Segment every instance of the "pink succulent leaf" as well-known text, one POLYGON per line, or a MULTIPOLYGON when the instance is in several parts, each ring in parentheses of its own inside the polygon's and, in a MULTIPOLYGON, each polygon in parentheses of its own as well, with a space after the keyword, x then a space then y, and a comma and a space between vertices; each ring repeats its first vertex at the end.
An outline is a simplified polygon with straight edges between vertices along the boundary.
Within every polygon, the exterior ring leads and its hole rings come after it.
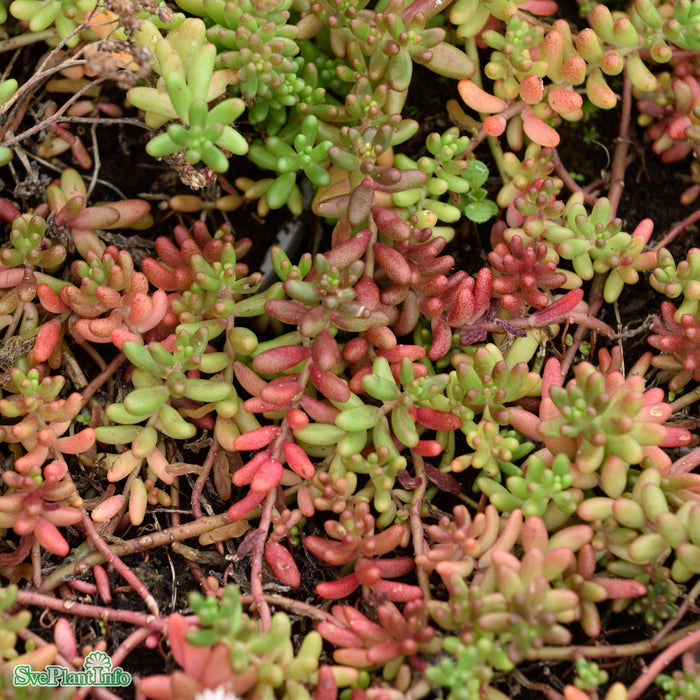
POLYGON ((458 90, 461 97, 468 106, 478 112, 493 114, 503 111, 507 106, 506 102, 480 88, 472 81, 468 79, 463 79, 458 82, 458 90))
POLYGON ((283 377, 274 380, 260 391, 260 399, 270 405, 283 406, 288 406, 299 397, 303 392, 303 388, 297 381, 278 381, 278 379, 283 380, 289 379, 287 377, 283 377))
POLYGON ((507 121, 502 115, 491 115, 484 119, 483 126, 485 133, 489 136, 497 137, 502 135, 506 131, 507 121))
POLYGON ((13 221, 16 217, 20 216, 21 212, 10 202, 7 199, 0 197, 0 218, 8 222, 13 221))
POLYGON ((21 268, 12 268, 8 269, 4 269, 0 270, 0 288, 7 288, 16 287, 22 283, 25 274, 25 270, 21 268))
POLYGON ((647 592, 647 588, 644 584, 632 579, 622 579, 599 576, 600 577, 593 577, 591 581, 601 586, 605 589, 607 596, 606 600, 621 599, 644 596, 647 592))
POLYGON ((554 322, 555 319, 560 319, 564 317, 569 313, 582 301, 584 293, 582 289, 574 289, 569 291, 544 309, 539 310, 530 316, 528 324, 532 327, 543 325, 554 322))
POLYGON ((433 361, 436 361, 443 357, 449 352, 452 342, 452 331, 448 323, 441 317, 432 318, 431 327, 433 338, 432 343, 428 352, 428 358, 433 361))
POLYGON ((354 573, 333 581, 325 581, 317 584, 316 589, 317 594, 323 598, 330 599, 342 599, 348 596, 360 586, 360 582, 354 573))
POLYGON ((64 313, 69 310, 69 308, 47 283, 40 283, 37 287, 37 295, 43 307, 51 313, 57 314, 64 313))
POLYGON ((556 13, 558 9, 557 1, 553 0, 528 0, 525 2, 520 4, 519 8, 540 16, 547 16, 556 13))
POLYGON ((300 573, 288 549, 279 543, 273 540, 268 540, 265 545, 264 553, 266 561, 270 566, 275 576, 285 584, 295 588, 300 586, 301 582, 301 578, 300 573))
POLYGON ((279 484, 284 471, 282 464, 277 459, 267 459, 257 471, 250 482, 250 486, 251 492, 261 493, 265 495, 279 484))
POLYGON ((687 446, 692 442, 693 438, 692 433, 686 429, 674 426, 665 426, 667 434, 665 438, 657 446, 665 448, 687 446))
POLYGON ((232 477, 233 484, 237 486, 243 486, 249 484, 257 472, 266 460, 270 458, 270 452, 266 450, 255 455, 251 460, 235 471, 232 477))
POLYGON ((558 113, 565 114, 571 113, 581 109, 583 102, 582 97, 575 91, 563 88, 552 88, 548 94, 548 102, 551 108, 558 113))
MULTIPOLYGON (((83 212, 86 202, 86 198, 82 193, 75 196, 71 196, 64 200, 64 204, 56 214, 56 223, 59 225, 68 225, 79 230, 80 226, 73 226, 73 222, 78 215, 83 212)), ((118 214, 115 210, 109 213, 104 212, 103 216, 108 217, 113 221, 118 220, 118 214)), ((94 227, 88 225, 85 229, 89 230, 94 227)), ((97 216, 99 219, 99 211, 97 216)))
POLYGON ((232 522, 237 522, 246 516, 264 500, 266 493, 250 491, 245 497, 230 507, 228 511, 228 516, 232 522))
POLYGON ((318 674, 318 678, 316 688, 314 693, 313 700, 336 700, 338 692, 338 686, 331 667, 327 664, 323 664, 319 667, 318 674))
POLYGON ((283 449, 287 464, 292 470, 304 479, 312 479, 315 473, 315 469, 311 461, 304 450, 293 442, 283 442, 283 449))
POLYGON ((128 200, 123 200, 110 203, 109 207, 116 210, 119 216, 118 222, 114 224, 114 227, 128 227, 142 219, 149 214, 151 207, 149 203, 144 200, 138 199, 132 199, 128 200))
POLYGON ((560 139, 558 132, 537 116, 529 108, 524 110, 522 114, 523 120, 523 126, 525 133, 533 142, 545 147, 553 148, 559 145, 560 139))
POLYGON ((134 341, 142 345, 143 343, 142 339, 130 331, 120 328, 116 328, 111 333, 111 339, 113 344, 120 350, 121 350, 122 345, 125 341, 130 340, 134 341))
POLYGON ((58 619, 54 628, 54 641, 59 652, 66 658, 71 660, 78 656, 77 644, 74 632, 70 623, 66 618, 62 617, 58 619))
POLYGON ((277 426, 267 425, 251 431, 244 433, 234 440, 234 448, 240 451, 251 451, 260 449, 265 447, 281 433, 281 428, 277 426))
POLYGON ((66 557, 70 551, 70 546, 58 529, 58 528, 45 518, 38 517, 34 525, 34 535, 43 548, 60 557, 66 557))
POLYGON ((396 250, 382 243, 378 242, 373 247, 375 256, 379 264, 388 276, 395 284, 402 285, 410 284, 413 278, 413 273, 410 265, 406 259, 396 250))
POLYGON ((294 345, 287 345, 269 349, 262 352, 255 357, 253 361, 253 370, 260 374, 274 374, 288 370, 311 356, 311 349, 306 347, 294 345))
POLYGON ((95 442, 95 431, 91 428, 85 428, 85 429, 71 436, 59 438, 56 442, 56 449, 63 453, 72 454, 80 454, 87 451, 95 442))
POLYGON ((37 334, 33 351, 34 360, 41 363, 47 361, 55 349, 60 339, 61 325, 59 319, 52 319, 41 326, 37 334))
POLYGON ((377 594, 383 596, 394 602, 407 602, 415 600, 419 600, 423 598, 423 592, 420 587, 409 584, 381 580, 374 584, 373 590, 377 594))
POLYGON ((323 621, 318 625, 317 630, 325 640, 337 647, 362 647, 362 639, 355 632, 330 622, 323 621))
POLYGON ((520 97, 526 104, 535 105, 541 101, 544 94, 544 87, 542 78, 534 72, 524 77, 520 82, 519 89, 520 97))
MULTIPOLYGON (((93 206, 81 210, 76 216, 70 217, 63 214, 68 224, 73 228, 88 230, 111 228, 116 225, 120 219, 120 215, 119 211, 111 206, 93 206)), ((73 200, 69 200, 66 206, 68 207, 73 200)))
POLYGON ((366 220, 370 213, 371 208, 374 203, 375 195, 371 180, 367 178, 351 192, 348 202, 347 211, 347 216, 348 220, 352 226, 358 226, 366 220))

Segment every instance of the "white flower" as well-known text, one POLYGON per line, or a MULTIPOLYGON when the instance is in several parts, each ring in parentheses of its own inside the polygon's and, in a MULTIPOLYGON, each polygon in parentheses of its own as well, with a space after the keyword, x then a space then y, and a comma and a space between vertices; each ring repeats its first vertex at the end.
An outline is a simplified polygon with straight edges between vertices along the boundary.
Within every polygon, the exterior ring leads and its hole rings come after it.
POLYGON ((215 689, 205 689, 196 695, 195 696, 194 700, 243 700, 240 697, 231 691, 227 691, 224 686, 220 686, 215 689))

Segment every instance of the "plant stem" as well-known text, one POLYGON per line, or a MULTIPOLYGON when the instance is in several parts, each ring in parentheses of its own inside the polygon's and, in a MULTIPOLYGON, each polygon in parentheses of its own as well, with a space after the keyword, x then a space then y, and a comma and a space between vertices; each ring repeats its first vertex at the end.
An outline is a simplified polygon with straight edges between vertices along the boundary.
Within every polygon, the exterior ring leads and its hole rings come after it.
MULTIPOLYGON (((230 523, 227 512, 219 515, 204 517, 188 523, 156 532, 111 546, 111 553, 121 557, 131 554, 147 551, 157 547, 199 536, 204 533, 230 523)), ((83 557, 67 564, 53 572, 44 581, 39 589, 43 593, 54 589, 67 579, 75 577, 92 570, 93 565, 105 562, 106 558, 102 552, 95 551, 83 557)))
MULTIPOLYGON (((332 621, 337 624, 337 619, 332 615, 326 611, 313 605, 288 598, 278 594, 265 594, 264 598, 269 604, 288 609, 300 615, 319 621, 332 621)), ((245 594, 240 596, 242 603, 249 605, 255 603, 252 594, 245 594)))
POLYGON ((111 654, 112 666, 116 667, 120 666, 124 659, 153 633, 153 625, 149 626, 142 626, 134 631, 124 640, 113 654, 111 654))
POLYGON ((676 226, 653 247, 652 250, 657 251, 669 245, 676 237, 682 233, 691 225, 700 219, 700 209, 697 209, 676 226))
POLYGON ((674 413, 686 407, 699 400, 700 400, 700 385, 694 389, 678 398, 670 404, 674 413))
POLYGON ((618 137, 614 153, 611 170, 611 181, 608 196, 611 206, 611 218, 615 218, 625 185, 625 172, 627 164, 627 156, 630 142, 629 137, 629 127, 631 119, 632 87, 630 81, 625 71, 623 84, 622 105, 618 137))
POLYGON ((685 597, 683 602, 679 608, 678 612, 674 618, 668 620, 655 636, 651 642, 657 644, 666 637, 667 634, 678 624, 700 593, 700 582, 699 580, 685 597))
POLYGON ((33 539, 32 535, 22 535, 18 545, 14 551, 0 554, 0 566, 13 566, 23 562, 31 550, 33 539))
POLYGON ((258 529, 266 535, 255 542, 252 559, 250 578, 253 601, 257 607, 261 621, 261 629, 264 633, 269 630, 271 618, 270 610, 265 598, 262 586, 262 573, 263 567, 262 563, 265 543, 271 520, 272 511, 276 496, 277 489, 273 488, 267 495, 263 504, 261 519, 258 529))
POLYGON ((82 523, 89 537, 100 552, 105 556, 105 560, 129 583, 144 601, 149 610, 156 616, 160 615, 155 599, 140 579, 134 573, 113 551, 100 535, 83 505, 81 511, 83 516, 82 523))
POLYGON ((42 581, 41 574, 41 548, 38 540, 34 539, 32 543, 31 552, 31 556, 33 571, 33 582, 35 587, 39 587, 42 581))
POLYGON ((12 136, 5 141, 0 145, 7 147, 15 145, 32 135, 49 127, 54 123, 61 121, 61 116, 77 101, 92 88, 97 86, 104 82, 105 78, 98 78, 83 86, 75 93, 49 118, 43 120, 16 136, 12 136))
MULTIPOLYGON (((687 637, 693 637, 695 640, 694 644, 699 644, 700 640, 697 636, 700 632, 700 622, 695 622, 657 642, 653 639, 621 645, 610 645, 554 647, 543 647, 539 649, 531 649, 526 657, 531 661, 538 660, 559 661, 574 660, 582 656, 589 659, 597 659, 638 656, 651 653, 659 649, 664 649, 673 645, 678 641, 682 641, 687 637)), ((674 657, 683 652, 682 650, 676 653, 674 657)))
POLYGON ((582 188, 573 178, 562 162, 557 149, 555 147, 552 151, 552 160, 555 166, 555 171, 558 177, 562 180, 564 184, 572 193, 581 192, 585 203, 591 206, 595 204, 598 198, 594 196, 582 188))
POLYGON ((676 658, 685 652, 700 644, 700 629, 696 629, 693 633, 688 634, 686 628, 681 632, 685 632, 684 637, 667 648, 663 653, 659 654, 637 680, 628 688, 627 700, 636 700, 653 681, 664 668, 676 658))
POLYGON ((102 372, 95 377, 83 390, 81 393, 83 400, 83 405, 84 407, 96 392, 112 375, 124 361, 126 359, 123 353, 120 352, 105 368, 102 372))
POLYGON ((114 622, 125 622, 140 627, 148 627, 153 631, 164 630, 167 622, 167 618, 157 617, 146 613, 129 610, 117 609, 65 600, 37 592, 20 590, 17 594, 16 602, 26 606, 32 606, 48 609, 67 614, 77 615, 83 617, 107 620, 114 622))
POLYGON ((203 489, 211 471, 212 466, 219 447, 216 437, 213 437, 207 456, 202 466, 202 470, 198 476, 192 491, 191 502, 193 513, 196 518, 203 517, 200 500, 203 489))
MULTIPOLYGON (((594 278, 589 297, 588 314, 592 319, 595 319, 598 311, 601 307, 603 302, 602 290, 605 277, 601 274, 597 274, 594 278)), ((562 377, 566 377, 581 343, 589 329, 585 325, 580 325, 577 329, 574 335, 573 341, 562 361, 562 377)))
MULTIPOLYGON (((418 484, 413 493, 410 509, 410 523, 414 552, 416 556, 422 555, 424 551, 423 524, 421 516, 421 509, 425 495, 427 484, 427 478, 425 474, 423 457, 412 452, 415 475, 418 480, 418 484)), ((418 583, 423 592, 425 601, 431 599, 429 577, 427 571, 423 568, 419 566, 417 570, 418 583)))
POLYGON ((56 31, 52 29, 48 29, 42 31, 27 33, 5 39, 0 41, 0 53, 10 52, 29 45, 40 42, 58 38, 56 31))
POLYGON ((681 457, 672 464, 668 469, 664 471, 664 476, 674 476, 680 474, 684 474, 692 472, 700 463, 700 448, 696 448, 689 453, 681 457))

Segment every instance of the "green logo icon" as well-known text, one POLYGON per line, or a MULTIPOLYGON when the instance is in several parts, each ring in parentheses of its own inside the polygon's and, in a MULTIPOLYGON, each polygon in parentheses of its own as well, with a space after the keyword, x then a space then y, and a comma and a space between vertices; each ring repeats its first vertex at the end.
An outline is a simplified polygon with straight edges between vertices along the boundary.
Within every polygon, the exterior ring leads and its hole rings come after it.
POLYGON ((112 662, 109 656, 103 651, 93 651, 86 656, 82 671, 73 671, 63 666, 49 665, 42 671, 33 671, 30 665, 25 664, 15 667, 13 671, 13 685, 17 687, 52 687, 65 686, 126 687, 132 683, 131 674, 118 667, 112 669, 112 662))

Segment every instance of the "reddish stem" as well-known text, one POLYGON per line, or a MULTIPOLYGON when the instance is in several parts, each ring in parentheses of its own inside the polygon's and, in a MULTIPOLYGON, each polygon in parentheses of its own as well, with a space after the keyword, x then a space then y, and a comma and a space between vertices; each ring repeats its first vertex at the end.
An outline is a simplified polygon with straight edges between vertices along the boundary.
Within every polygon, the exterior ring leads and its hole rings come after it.
POLYGON ((699 208, 687 217, 662 238, 651 250, 658 252, 661 249, 668 246, 677 236, 684 232, 691 225, 700 219, 700 208, 699 208))
POLYGON ((191 497, 191 504, 194 517, 199 518, 203 516, 201 505, 200 501, 204 486, 210 474, 219 446, 217 439, 213 437, 207 456, 202 466, 202 470, 198 476, 193 489, 191 497))
MULTIPOLYGON (((195 521, 156 532, 114 545, 111 549, 112 554, 120 556, 147 551, 154 548, 195 537, 227 524, 231 522, 227 514, 223 513, 219 515, 204 517, 195 521)), ((77 577, 84 573, 91 571, 94 565, 107 561, 105 555, 99 550, 86 555, 79 560, 73 561, 53 572, 44 581, 39 590, 46 592, 58 587, 64 580, 77 577)))
POLYGON ((595 204, 598 198, 583 189, 573 178, 562 162, 557 149, 555 147, 552 151, 552 160, 555 166, 555 171, 558 177, 562 180, 564 184, 572 193, 581 192, 584 198, 584 203, 592 206, 595 204))
POLYGON ((617 143, 615 148, 611 170, 611 181, 608 196, 611 206, 611 216, 615 218, 625 185, 625 174, 627 163, 627 156, 630 144, 629 135, 629 128, 631 119, 632 89, 630 81, 625 71, 621 104, 621 115, 617 143))
MULTIPOLYGON (((423 522, 421 516, 421 510, 423 503, 427 485, 427 478, 425 474, 423 457, 412 451, 413 462, 415 474, 418 484, 413 492, 412 501, 410 508, 410 524, 414 551, 416 556, 423 555, 425 552, 423 532, 423 522)), ((428 571, 421 567, 417 567, 417 574, 419 586, 423 592, 424 599, 427 600, 431 599, 428 571)))
POLYGON ((628 690, 627 696, 627 700, 636 700, 648 688, 658 675, 662 671, 676 658, 685 652, 700 644, 700 630, 696 630, 673 644, 656 657, 639 678, 632 685, 628 690))
POLYGON ((13 552, 4 553, 0 554, 0 566, 12 566, 21 563, 28 555, 32 547, 33 539, 31 535, 23 535, 20 539, 18 546, 13 552))
POLYGON ((36 592, 18 590, 16 602, 25 606, 32 606, 54 610, 65 614, 76 615, 83 617, 107 620, 114 622, 124 622, 139 627, 147 627, 152 631, 165 631, 167 624, 167 619, 153 616, 149 614, 128 610, 122 610, 88 604, 80 603, 70 600, 64 600, 36 592))
MULTIPOLYGON (((300 615, 319 621, 327 621, 337 623, 336 618, 331 614, 323 609, 310 604, 288 598, 278 594, 265 594, 264 598, 269 604, 288 609, 300 615)), ((243 604, 250 605, 255 602, 252 595, 248 594, 239 596, 243 604)))
POLYGON ((270 610, 264 595, 262 584, 263 561, 264 547, 271 521, 272 511, 276 496, 277 489, 273 488, 267 495, 263 504, 261 519, 258 529, 264 533, 266 537, 259 537, 254 546, 250 576, 252 597, 260 615, 262 632, 269 631, 271 617, 270 610))
POLYGON ((176 479, 170 490, 173 511, 170 516, 171 527, 179 527, 181 524, 180 499, 180 491, 178 487, 178 480, 176 479))
POLYGON ((673 476, 681 474, 686 474, 692 472, 700 463, 700 448, 695 448, 695 449, 676 460, 668 469, 664 471, 664 476, 673 476))
POLYGON ((676 615, 672 618, 668 620, 652 639, 652 644, 659 644, 671 631, 677 625, 687 612, 690 606, 694 604, 695 600, 700 592, 700 582, 699 580, 685 598, 679 607, 676 615))
POLYGON ((83 390, 81 394, 83 401, 83 405, 84 407, 96 392, 112 375, 125 360, 126 359, 123 353, 119 353, 105 368, 102 372, 95 377, 83 390))
POLYGON ((31 557, 33 569, 33 583, 36 588, 40 587, 42 582, 41 565, 41 548, 38 540, 34 538, 31 549, 31 557))
POLYGON ((9 147, 20 143, 27 138, 32 135, 47 128, 53 124, 60 121, 63 114, 88 91, 100 85, 106 78, 102 77, 89 82, 82 87, 67 100, 51 117, 45 119, 17 135, 13 136, 2 142, 3 146, 9 147))
MULTIPOLYGON (((580 346, 588 331, 586 326, 580 325, 577 329, 574 335, 573 341, 562 361, 562 377, 566 377, 580 346)), ((591 319, 596 319, 596 316, 603 303, 602 290, 604 275, 598 274, 594 279, 590 295, 589 307, 587 312, 591 319)))
MULTIPOLYGON (((108 366, 100 354, 91 343, 86 342, 80 347, 86 354, 90 356, 100 370, 102 371, 108 366)), ((64 347, 68 347, 66 343, 64 341, 64 347)))
POLYGON ((94 525, 85 508, 81 506, 81 511, 83 516, 82 522, 88 536, 92 541, 98 550, 104 555, 105 559, 134 589, 144 601, 146 605, 153 615, 160 616, 157 604, 151 593, 143 583, 125 563, 120 559, 103 539, 94 525))
POLYGON ((153 627, 142 626, 134 631, 125 639, 111 656, 112 666, 119 667, 126 657, 153 633, 153 627))

